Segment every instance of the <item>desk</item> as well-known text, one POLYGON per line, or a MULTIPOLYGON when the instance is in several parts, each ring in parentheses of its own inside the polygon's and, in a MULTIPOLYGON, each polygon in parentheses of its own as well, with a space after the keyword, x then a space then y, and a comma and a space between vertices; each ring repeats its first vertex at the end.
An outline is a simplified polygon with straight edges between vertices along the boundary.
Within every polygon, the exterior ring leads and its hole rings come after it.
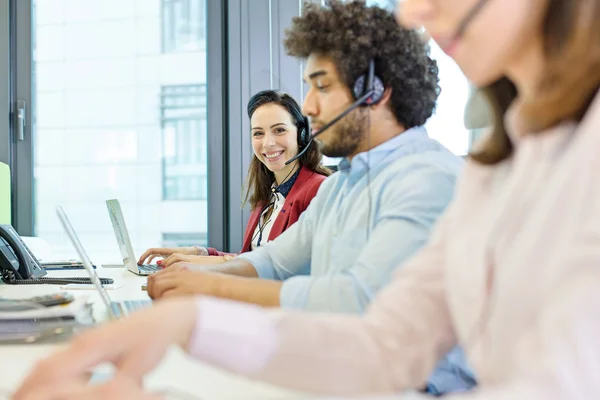
MULTIPOLYGON (((146 377, 146 386, 152 390, 159 390, 166 387, 178 389, 202 399, 305 399, 309 397, 286 389, 282 389, 263 383, 254 381, 228 373, 190 359, 179 348, 172 348, 161 364, 146 377)), ((14 390, 36 361, 47 356, 65 344, 33 344, 29 345, 0 346, 0 369, 3 373, 0 389, 14 390)), ((119 289, 108 291, 112 300, 131 300, 147 298, 147 293, 141 290, 141 285, 146 281, 146 277, 140 277, 122 268, 114 268, 106 269, 99 266, 97 270, 99 276, 113 278, 116 284, 122 285, 119 289)), ((63 291, 59 285, 8 285, 0 284, 0 295, 9 298, 24 298, 63 291)), ((94 315, 97 321, 105 320, 107 313, 99 295, 95 290, 71 290, 75 296, 90 296, 94 309, 94 315)), ((71 270, 67 271, 48 271, 48 277, 61 277, 88 276, 84 270, 71 270)))

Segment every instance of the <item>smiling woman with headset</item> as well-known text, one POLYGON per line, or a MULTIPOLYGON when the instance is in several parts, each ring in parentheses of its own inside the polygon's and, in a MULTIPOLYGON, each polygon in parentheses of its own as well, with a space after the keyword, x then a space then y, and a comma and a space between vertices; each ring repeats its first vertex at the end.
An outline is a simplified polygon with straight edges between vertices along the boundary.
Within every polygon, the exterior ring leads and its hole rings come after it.
MULTIPOLYGON (((302 212, 306 209, 323 181, 332 172, 321 164, 322 156, 316 143, 310 140, 310 125, 297 102, 288 94, 273 90, 265 90, 254 95, 248 102, 247 110, 251 125, 252 146, 254 154, 250 163, 244 203, 249 203, 252 210, 245 232, 243 246, 241 252, 247 252, 277 237, 297 220, 302 212)), ((156 257, 167 257, 157 263, 166 267, 181 261, 209 264, 219 263, 235 256, 235 254, 218 251, 217 249, 193 246, 177 248, 150 248, 140 258, 139 263, 149 263, 156 257)))

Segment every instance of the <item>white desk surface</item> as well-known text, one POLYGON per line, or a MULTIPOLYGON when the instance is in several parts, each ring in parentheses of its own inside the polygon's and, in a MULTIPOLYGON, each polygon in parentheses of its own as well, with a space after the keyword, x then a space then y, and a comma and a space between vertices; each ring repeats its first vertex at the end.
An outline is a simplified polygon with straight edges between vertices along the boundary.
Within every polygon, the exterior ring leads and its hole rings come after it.
MULTIPOLYGON (((246 379, 189 359, 180 349, 173 348, 158 367, 146 379, 147 387, 152 390, 159 390, 166 387, 175 388, 203 400, 212 399, 303 399, 310 397, 286 389, 282 389, 266 384, 246 379)), ((29 345, 0 345, 0 370, 4 373, 0 385, 0 393, 6 390, 13 391, 36 361, 45 357, 65 344, 31 344, 29 345)), ((113 300, 124 300, 147 299, 147 293, 141 290, 141 285, 146 281, 146 277, 140 277, 122 268, 106 268, 98 267, 97 271, 100 277, 113 278, 116 284, 123 284, 120 288, 107 291, 113 300)), ((8 298, 24 298, 63 291, 59 285, 10 285, 0 284, 0 296, 8 298)), ((70 290, 76 296, 89 296, 93 302, 95 316, 97 321, 105 320, 106 310, 96 290, 70 290)), ((69 270, 67 271, 49 271, 47 277, 63 277, 88 276, 84 270, 69 270)))

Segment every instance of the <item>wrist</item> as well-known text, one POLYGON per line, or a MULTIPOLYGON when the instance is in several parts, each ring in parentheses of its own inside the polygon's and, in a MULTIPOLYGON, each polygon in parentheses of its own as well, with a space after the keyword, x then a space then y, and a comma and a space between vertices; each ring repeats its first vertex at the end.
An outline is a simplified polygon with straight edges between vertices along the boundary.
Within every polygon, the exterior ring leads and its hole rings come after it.
POLYGON ((208 249, 206 247, 196 246, 192 246, 192 247, 195 251, 194 255, 205 256, 209 255, 208 249))
POLYGON ((222 274, 213 272, 209 272, 205 278, 208 283, 208 287, 204 294, 214 297, 224 297, 222 292, 223 284, 223 280, 227 278, 227 275, 222 274))
POLYGON ((188 298, 168 300, 171 301, 171 305, 174 309, 170 313, 173 315, 185 315, 185 318, 178 318, 178 321, 182 321, 181 329, 175 330, 176 334, 174 344, 175 344, 185 349, 192 340, 199 315, 198 312, 198 303, 196 297, 188 297, 188 298))

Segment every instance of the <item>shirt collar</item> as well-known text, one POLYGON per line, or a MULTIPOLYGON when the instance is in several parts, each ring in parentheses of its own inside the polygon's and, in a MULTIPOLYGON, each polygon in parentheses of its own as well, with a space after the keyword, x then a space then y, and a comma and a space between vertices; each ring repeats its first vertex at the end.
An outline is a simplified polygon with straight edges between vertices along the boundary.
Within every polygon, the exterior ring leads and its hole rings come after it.
POLYGON ((283 197, 287 197, 287 196, 291 190, 299 174, 301 169, 301 167, 297 169, 297 170, 291 177, 278 186, 274 186, 275 192, 280 193, 281 193, 283 197))
POLYGON ((353 157, 350 162, 346 157, 341 160, 338 167, 340 172, 348 174, 360 173, 366 170, 368 165, 372 168, 380 162, 389 154, 397 149, 407 145, 412 142, 428 138, 427 130, 424 127, 420 126, 409 129, 368 151, 360 153, 353 157))

